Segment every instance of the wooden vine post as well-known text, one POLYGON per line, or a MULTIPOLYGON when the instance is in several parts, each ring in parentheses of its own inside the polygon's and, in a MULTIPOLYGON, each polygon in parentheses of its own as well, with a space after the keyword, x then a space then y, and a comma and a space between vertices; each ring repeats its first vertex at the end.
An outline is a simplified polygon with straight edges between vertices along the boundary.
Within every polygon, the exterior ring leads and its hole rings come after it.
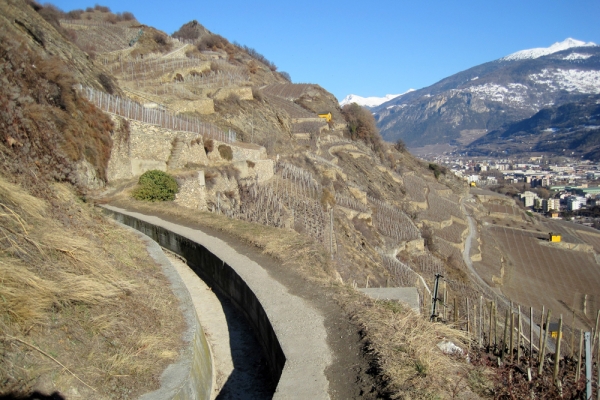
POLYGON ((502 344, 500 352, 500 358, 503 359, 504 357, 504 353, 506 346, 507 336, 507 332, 509 321, 509 310, 507 310, 505 316, 504 328, 504 332, 502 344))
POLYGON ((510 339, 509 344, 509 362, 511 362, 512 364, 513 359, 514 339, 514 314, 511 306, 510 317, 510 339))
POLYGON ((551 318, 551 310, 548 310, 548 312, 546 320, 546 329, 544 329, 542 344, 540 350, 539 359, 538 376, 541 376, 543 369, 544 364, 545 350, 547 339, 548 334, 549 322, 551 318))
POLYGON ((562 334, 562 327, 563 321, 562 314, 560 314, 559 321, 557 337, 557 341, 555 355, 554 371, 553 376, 553 381, 560 391, 561 384, 558 380, 558 376, 560 360, 560 354, 562 334))
POLYGON ((493 301, 490 302, 490 307, 488 333, 488 343, 491 350, 492 347, 492 339, 491 341, 492 335, 492 321, 493 305, 493 301))
POLYGON ((575 382, 578 382, 581 376, 581 363, 582 359, 583 339, 583 332, 584 331, 580 330, 580 337, 578 355, 576 373, 575 378, 575 382))
POLYGON ((531 362, 533 359, 533 327, 534 323, 533 316, 533 307, 530 307, 530 329, 529 334, 530 332, 529 339, 529 362, 531 366, 531 362))
POLYGON ((522 331, 522 322, 520 305, 518 305, 518 323, 517 330, 518 328, 517 341, 517 362, 519 362, 521 358, 521 347, 522 337, 521 339, 522 331))

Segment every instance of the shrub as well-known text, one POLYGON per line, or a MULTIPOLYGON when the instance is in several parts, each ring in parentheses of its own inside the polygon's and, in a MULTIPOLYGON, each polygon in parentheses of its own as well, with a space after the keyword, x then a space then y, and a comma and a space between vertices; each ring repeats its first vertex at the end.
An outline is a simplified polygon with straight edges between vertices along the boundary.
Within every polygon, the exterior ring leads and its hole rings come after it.
POLYGON ((141 175, 138 182, 138 187, 133 191, 132 195, 136 200, 155 201, 171 201, 175 199, 175 195, 178 191, 178 185, 175 179, 171 175, 159 170, 150 170, 141 175))
POLYGON ((291 77, 289 73, 284 71, 280 71, 279 74, 286 80, 291 83, 292 81, 291 77))
POLYGON ((394 147, 398 152, 402 153, 406 151, 407 149, 405 143, 400 139, 398 139, 394 145, 394 147))
POLYGON ((347 124, 351 139, 354 140, 360 140, 371 146, 374 151, 378 153, 383 153, 383 141, 378 130, 373 116, 371 112, 355 103, 347 104, 342 108, 342 112, 347 124))
POLYGON ((112 78, 104 73, 100 73, 98 78, 100 83, 103 87, 106 92, 110 94, 113 94, 115 90, 115 84, 112 78))
POLYGON ((433 171, 434 173, 435 178, 438 179, 441 173, 442 174, 446 175, 446 171, 445 167, 439 166, 439 165, 434 163, 430 163, 429 165, 429 169, 433 171))
POLYGON ((323 188, 320 201, 323 208, 328 209, 336 204, 334 195, 329 189, 325 188, 323 188))
POLYGON ((199 24, 197 20, 193 20, 181 26, 177 31, 172 34, 173 37, 186 40, 194 40, 198 39, 200 35, 200 30, 206 29, 200 24, 199 24))
POLYGON ((67 13, 67 18, 70 19, 76 20, 81 19, 81 17, 84 12, 84 10, 80 9, 75 9, 77 10, 72 10, 67 13))
POLYGON ((123 12, 122 15, 123 20, 128 21, 136 20, 135 19, 135 17, 133 13, 129 12, 123 12))
POLYGON ((250 61, 248 64, 248 69, 251 74, 255 74, 258 70, 258 66, 256 62, 254 60, 250 60, 250 61))
POLYGON ((206 154, 207 154, 213 151, 214 149, 214 140, 209 138, 204 140, 204 147, 206 154))
POLYGON ((106 6, 102 6, 98 4, 95 4, 94 9, 101 12, 106 13, 107 13, 111 12, 110 8, 106 6))
POLYGON ((219 35, 215 34, 211 34, 203 37, 197 47, 201 51, 212 50, 214 51, 218 49, 225 49, 229 43, 225 38, 219 35))
POLYGON ((164 46, 168 45, 168 42, 166 36, 158 32, 157 31, 154 35, 154 40, 158 45, 163 46, 164 46))
POLYGON ((223 145, 219 145, 218 149, 219 153, 223 159, 230 161, 233 159, 233 154, 232 149, 230 146, 221 144, 223 145))
POLYGON ((265 57, 265 56, 260 53, 253 48, 235 43, 238 47, 242 49, 251 57, 259 61, 267 66, 272 71, 276 71, 277 69, 276 65, 265 57))
POLYGON ((262 92, 258 87, 254 86, 252 88, 252 93, 253 99, 257 101, 262 102, 264 99, 262 92))

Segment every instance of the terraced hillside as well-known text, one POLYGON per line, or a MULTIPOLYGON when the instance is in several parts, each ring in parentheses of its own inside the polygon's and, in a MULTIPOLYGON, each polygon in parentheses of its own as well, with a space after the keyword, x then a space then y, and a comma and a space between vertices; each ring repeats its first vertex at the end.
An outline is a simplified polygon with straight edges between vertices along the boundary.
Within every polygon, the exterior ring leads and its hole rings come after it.
MULTIPOLYGON (((465 184, 437 166, 423 164, 401 149, 382 142, 370 114, 352 114, 352 109, 340 109, 335 97, 317 84, 294 84, 270 62, 256 52, 204 30, 176 39, 151 27, 140 25, 134 39, 129 39, 137 27, 93 25, 97 35, 80 34, 76 45, 96 53, 89 58, 48 24, 44 25, 54 40, 39 45, 32 23, 46 24, 28 5, 9 0, 18 13, 2 23, 12 27, 21 18, 34 36, 25 39, 30 46, 56 46, 75 67, 72 76, 48 96, 56 107, 44 115, 75 119, 90 114, 90 120, 84 120, 105 150, 97 154, 83 143, 76 150, 50 141, 60 156, 45 169, 56 173, 47 179, 63 180, 78 187, 84 200, 116 204, 149 213, 167 215, 183 224, 190 220, 255 247, 297 276, 299 292, 308 284, 319 288, 351 328, 348 336, 360 353, 361 367, 349 368, 344 378, 367 398, 420 398, 489 395, 468 378, 475 368, 460 357, 445 355, 437 346, 441 337, 449 337, 466 350, 472 344, 456 327, 477 338, 472 322, 476 315, 475 300, 484 316, 483 302, 495 301, 500 313, 509 310, 511 300, 524 306, 550 303, 561 290, 575 288, 555 281, 525 296, 521 285, 533 280, 524 251, 510 253, 515 248, 535 248, 535 235, 550 227, 528 219, 509 202, 470 195, 465 184), (140 174, 157 168, 176 178, 179 190, 174 201, 149 203, 132 199, 140 174), (391 288, 417 287, 424 319, 398 303, 368 299, 355 289, 370 287, 391 288), (435 274, 443 275, 440 320, 448 324, 428 321, 435 274), (94 46, 97 37, 106 37, 106 47, 94 46), (331 113, 333 120, 326 122, 317 114, 323 112, 331 113), (477 230, 472 217, 481 222, 477 230)), ((28 144, 21 128, 4 120, 12 135, 2 140, 5 173, 21 176, 16 182, 36 182, 51 154, 19 164, 9 163, 17 153, 25 161, 28 144)), ((551 259, 564 260, 574 253, 581 264, 590 269, 595 258, 593 232, 579 233, 560 226, 567 245, 548 249, 551 259)), ((55 125, 65 129, 61 137, 78 137, 58 118, 55 125)), ((70 249, 55 249, 65 259, 80 254, 70 249)), ((565 265, 557 262, 551 267, 552 274, 565 265)), ((330 327, 329 335, 337 335, 340 327, 330 327)), ((42 53, 39 66, 52 56, 42 53)), ((69 225, 70 217, 62 217, 61 223, 69 225)), ((68 21, 63 25, 74 27, 78 22, 68 21)))

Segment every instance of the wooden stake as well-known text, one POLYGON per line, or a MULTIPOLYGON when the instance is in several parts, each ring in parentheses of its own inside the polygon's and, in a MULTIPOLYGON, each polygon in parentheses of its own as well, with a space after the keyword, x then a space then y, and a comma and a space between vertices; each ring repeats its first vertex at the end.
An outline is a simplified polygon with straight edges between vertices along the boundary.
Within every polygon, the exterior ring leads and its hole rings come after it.
POLYGON ((472 322, 473 327, 472 329, 474 338, 477 343, 479 343, 478 335, 479 329, 480 328, 477 319, 478 312, 476 303, 473 306, 473 324, 472 322))
POLYGON ((517 330, 518 328, 517 348, 517 363, 519 363, 521 358, 521 343, 522 337, 521 339, 522 331, 522 322, 520 305, 518 305, 518 325, 517 330))
POLYGON ((498 324, 497 307, 494 301, 493 314, 494 312, 494 346, 496 347, 498 346, 497 331, 498 324))
POLYGON ((580 330, 580 334, 579 349, 578 353, 577 366, 575 378, 575 382, 579 382, 581 375, 581 363, 582 359, 583 339, 583 332, 584 331, 580 330))
POLYGON ((470 317, 469 308, 469 300, 470 299, 466 298, 466 331, 468 335, 470 331, 470 324, 469 315, 470 317))
POLYGON ((530 335, 529 342, 530 340, 529 352, 529 360, 530 366, 533 359, 533 327, 534 323, 533 316, 533 309, 534 308, 530 307, 530 335))
MULTIPOLYGON (((598 331, 600 316, 600 308, 597 313, 597 317, 596 319, 595 326, 594 330, 592 343, 595 343, 598 338, 598 331)), ((600 393, 600 390, 599 391, 600 393)))
POLYGON ((492 321, 493 305, 493 301, 491 301, 490 304, 489 322, 488 337, 488 342, 490 349, 492 346, 492 335, 491 337, 492 331, 492 321))
POLYGON ((547 339, 549 324, 549 322, 551 318, 551 310, 548 310, 548 313, 546 319, 546 329, 544 329, 542 344, 540 350, 539 359, 538 376, 541 376, 543 369, 544 362, 545 350, 547 339))
POLYGON ((553 382, 559 387, 558 377, 560 357, 560 352, 562 336, 562 325, 563 323, 562 314, 560 314, 559 321, 557 336, 556 350, 555 355, 555 360, 553 378, 553 382))
POLYGON ((575 312, 573 309, 572 317, 571 334, 570 348, 570 352, 569 352, 571 360, 573 358, 574 352, 574 347, 575 327, 575 312))
POLYGON ((484 309, 483 304, 483 296, 480 296, 479 309, 479 321, 478 330, 479 346, 482 347, 483 342, 484 322, 483 313, 484 309))
POLYGON ((458 311, 456 302, 456 298, 453 299, 453 303, 454 321, 455 326, 458 320, 458 311))
POLYGON ((445 280, 444 283, 444 290, 443 294, 444 298, 444 320, 446 320, 446 322, 448 318, 447 311, 447 285, 445 280))
MULTIPOLYGON (((540 349, 541 352, 543 336, 544 317, 545 308, 546 307, 542 306, 542 310, 540 323, 539 338, 539 344, 538 348, 540 349)), ((539 355, 538 353, 538 357, 539 359, 539 355)))
MULTIPOLYGON (((600 400, 600 361, 599 363, 597 359, 596 366, 597 364, 597 400, 600 400)), ((597 354, 600 354, 600 340, 598 340, 597 343, 597 354)), ((600 316, 600 309, 598 313, 600 316)))
POLYGON ((509 356, 509 361, 512 362, 513 360, 514 338, 514 312, 513 314, 512 309, 511 307, 510 318, 510 335, 509 356))
POLYGON ((500 357, 503 358, 504 352, 506 347, 507 335, 508 324, 509 314, 509 310, 506 311, 504 327, 504 332, 502 344, 500 353, 500 357))

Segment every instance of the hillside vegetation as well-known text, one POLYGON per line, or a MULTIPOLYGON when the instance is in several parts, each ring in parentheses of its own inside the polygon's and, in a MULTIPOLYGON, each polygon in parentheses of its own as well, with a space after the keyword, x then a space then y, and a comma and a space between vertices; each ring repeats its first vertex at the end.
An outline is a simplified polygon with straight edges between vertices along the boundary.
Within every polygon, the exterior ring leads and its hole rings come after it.
POLYGON ((158 379, 164 368, 177 357, 182 345, 179 333, 185 327, 182 316, 172 311, 176 301, 160 269, 147 254, 144 245, 137 237, 107 221, 82 199, 89 189, 103 185, 106 179, 106 169, 112 146, 111 133, 114 127, 111 119, 74 91, 75 83, 101 87, 102 70, 87 61, 84 53, 70 44, 32 8, 20 1, 7 1, 0 4, 0 66, 2 83, 0 87, 0 233, 0 396, 26 396, 35 391, 48 394, 58 391, 68 398, 132 398, 158 387, 158 379))
POLYGON ((457 314, 468 314, 463 299, 495 296, 472 281, 462 255, 469 225, 461 203, 467 194, 465 185, 436 166, 425 165, 408 154, 400 141, 395 146, 382 141, 371 114, 353 104, 340 109, 335 97, 317 84, 294 84, 257 50, 230 42, 193 21, 183 26, 174 37, 139 23, 130 14, 115 18, 102 6, 71 13, 14 0, 0 4, 1 33, 0 142, 0 203, 3 208, 2 270, 6 277, 0 285, 3 302, 0 374, 6 393, 25 394, 37 389, 93 398, 131 398, 154 388, 161 369, 178 355, 182 324, 166 282, 139 242, 107 221, 89 205, 94 202, 107 202, 187 221, 218 230, 253 245, 297 273, 300 278, 327 290, 361 338, 362 359, 371 366, 355 373, 356 381, 369 374, 375 383, 364 396, 368 398, 450 398, 457 395, 491 394, 481 387, 489 379, 469 380, 475 370, 461 357, 444 354, 436 345, 445 337, 467 350, 471 343, 457 325, 427 321, 435 273, 445 275, 446 296, 458 299, 457 314), (361 294, 356 288, 417 286, 425 318, 395 302, 375 301, 361 294), (136 193, 148 194, 137 186, 143 171, 164 169, 178 184, 168 179, 169 198, 179 188, 174 200, 151 202, 131 198, 136 193), (115 26, 128 40, 115 38, 115 26))

